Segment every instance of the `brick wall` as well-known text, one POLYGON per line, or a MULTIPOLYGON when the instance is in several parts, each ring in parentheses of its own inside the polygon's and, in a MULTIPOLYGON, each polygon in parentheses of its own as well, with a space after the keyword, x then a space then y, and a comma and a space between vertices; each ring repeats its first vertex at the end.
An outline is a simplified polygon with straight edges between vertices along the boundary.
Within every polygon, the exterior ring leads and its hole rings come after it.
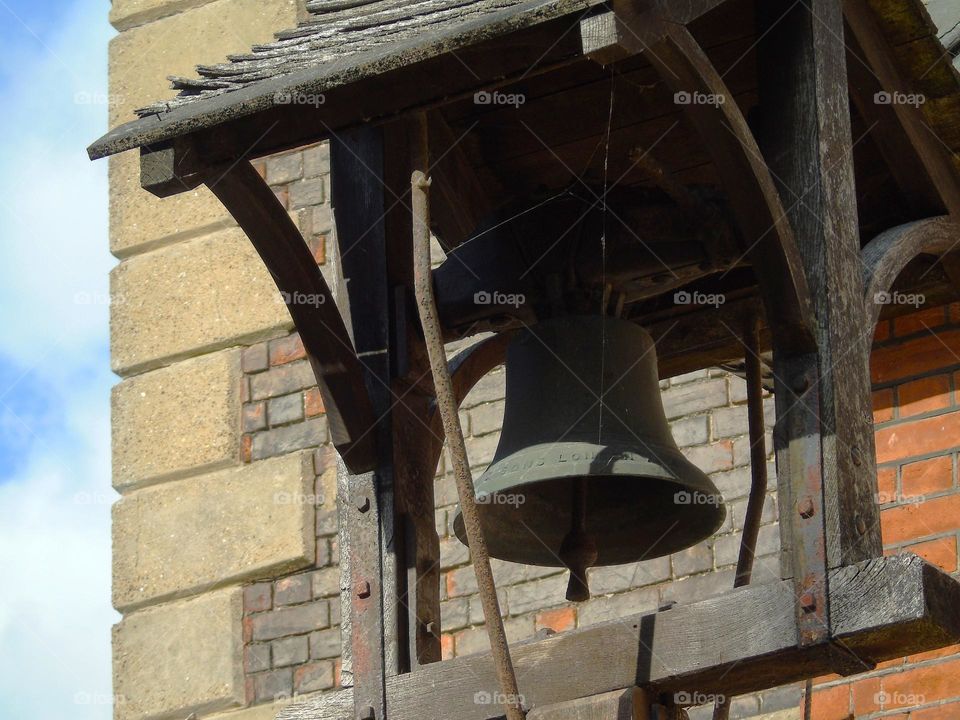
MULTIPOLYGON (((960 525, 960 492, 958 488, 957 466, 960 434, 960 305, 927 310, 878 326, 872 364, 878 464, 878 500, 882 503, 881 524, 886 553, 913 552, 948 572, 956 574, 960 525)), ((960 645, 882 664, 873 672, 858 676, 854 682, 835 677, 819 679, 814 692, 814 717, 820 720, 846 720, 850 718, 887 718, 894 720, 953 720, 960 717, 960 645)))

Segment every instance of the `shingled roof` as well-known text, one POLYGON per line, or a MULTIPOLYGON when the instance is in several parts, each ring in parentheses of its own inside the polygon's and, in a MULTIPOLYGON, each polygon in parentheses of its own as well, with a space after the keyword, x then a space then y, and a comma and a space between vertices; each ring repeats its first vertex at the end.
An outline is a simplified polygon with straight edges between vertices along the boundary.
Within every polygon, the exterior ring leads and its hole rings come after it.
POLYGON ((288 103, 290 95, 319 93, 414 64, 492 38, 601 5, 601 0, 360 0, 308 0, 309 17, 296 28, 277 33, 275 42, 254 46, 250 53, 230 56, 224 64, 199 66, 197 78, 171 77, 174 88, 181 91, 176 97, 136 110, 141 119, 120 126, 93 144, 88 151, 93 159, 171 138, 288 103))

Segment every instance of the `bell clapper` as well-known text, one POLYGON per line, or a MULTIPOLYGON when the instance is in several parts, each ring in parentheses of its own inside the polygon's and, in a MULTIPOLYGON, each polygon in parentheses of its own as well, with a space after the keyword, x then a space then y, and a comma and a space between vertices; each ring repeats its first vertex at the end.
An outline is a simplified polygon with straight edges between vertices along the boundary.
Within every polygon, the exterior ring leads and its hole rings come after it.
POLYGON ((559 553, 560 559, 571 572, 565 599, 576 602, 582 602, 591 598, 586 570, 596 562, 598 555, 596 543, 586 530, 587 491, 588 492, 587 478, 582 477, 574 479, 572 491, 571 529, 562 542, 559 553))

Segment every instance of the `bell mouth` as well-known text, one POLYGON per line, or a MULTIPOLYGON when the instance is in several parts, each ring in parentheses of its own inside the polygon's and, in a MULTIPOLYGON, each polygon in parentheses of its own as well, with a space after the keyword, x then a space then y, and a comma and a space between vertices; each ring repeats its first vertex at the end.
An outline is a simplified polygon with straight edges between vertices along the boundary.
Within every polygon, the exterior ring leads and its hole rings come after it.
MULTIPOLYGON (((689 463, 678 450, 658 447, 649 454, 652 460, 626 448, 602 447, 585 443, 564 443, 528 448, 494 463, 476 483, 478 515, 491 557, 532 565, 561 567, 560 547, 572 524, 571 494, 577 480, 586 479, 587 489, 586 530, 596 544, 598 554, 594 565, 615 565, 660 557, 687 548, 713 535, 723 523, 726 513, 721 495, 707 476, 689 463)), ((457 538, 467 543, 460 512, 453 523, 457 538)))

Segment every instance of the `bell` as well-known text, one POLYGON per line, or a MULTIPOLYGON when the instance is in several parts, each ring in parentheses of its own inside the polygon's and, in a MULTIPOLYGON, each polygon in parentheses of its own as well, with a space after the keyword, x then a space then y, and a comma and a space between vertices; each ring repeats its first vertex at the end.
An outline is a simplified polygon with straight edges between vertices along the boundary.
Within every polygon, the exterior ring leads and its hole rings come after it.
MULTIPOLYGON (((660 398, 654 342, 648 333, 638 325, 610 316, 563 316, 522 330, 509 346, 506 361, 506 406, 500 442, 492 463, 475 484, 477 507, 490 556, 519 563, 570 568, 569 600, 588 599, 587 567, 620 564, 668 555, 708 538, 722 525, 725 514, 722 497, 710 479, 683 456, 672 438, 660 398)), ((458 512, 454 527, 459 540, 466 542, 462 519, 458 512)))

